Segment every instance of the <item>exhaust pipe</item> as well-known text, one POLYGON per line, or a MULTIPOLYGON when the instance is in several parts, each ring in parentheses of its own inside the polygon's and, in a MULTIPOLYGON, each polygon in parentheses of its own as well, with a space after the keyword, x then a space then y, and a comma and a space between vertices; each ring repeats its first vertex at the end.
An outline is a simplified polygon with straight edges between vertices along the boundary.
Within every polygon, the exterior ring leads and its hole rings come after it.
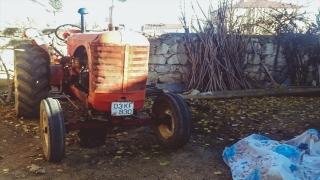
POLYGON ((108 30, 110 31, 114 31, 115 29, 114 25, 113 24, 113 10, 114 6, 110 6, 112 7, 109 7, 109 19, 108 30))
POLYGON ((86 8, 80 8, 78 11, 79 14, 81 14, 81 33, 85 33, 86 32, 85 21, 84 15, 87 14, 88 14, 88 12, 86 8))

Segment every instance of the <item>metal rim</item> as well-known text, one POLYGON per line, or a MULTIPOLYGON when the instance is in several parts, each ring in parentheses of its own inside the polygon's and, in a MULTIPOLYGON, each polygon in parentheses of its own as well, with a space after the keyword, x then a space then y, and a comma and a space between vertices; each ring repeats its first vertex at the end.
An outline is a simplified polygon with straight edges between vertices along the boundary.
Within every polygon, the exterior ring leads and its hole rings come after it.
POLYGON ((175 129, 174 122, 174 118, 172 109, 167 105, 166 104, 162 104, 160 107, 159 105, 158 114, 163 117, 167 116, 168 117, 168 121, 159 125, 158 128, 159 132, 164 139, 167 139, 173 136, 175 129))
POLYGON ((42 113, 42 115, 41 119, 42 125, 41 129, 42 139, 43 149, 46 156, 48 156, 49 140, 49 127, 48 118, 46 113, 44 109, 41 113, 42 113))

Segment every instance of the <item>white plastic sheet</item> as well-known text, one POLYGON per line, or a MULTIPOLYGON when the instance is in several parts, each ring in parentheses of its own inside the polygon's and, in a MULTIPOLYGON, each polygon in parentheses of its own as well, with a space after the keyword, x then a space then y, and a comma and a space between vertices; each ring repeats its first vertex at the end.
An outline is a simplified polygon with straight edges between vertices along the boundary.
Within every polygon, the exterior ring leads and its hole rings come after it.
POLYGON ((314 129, 310 129, 291 140, 281 143, 258 134, 251 135, 239 141, 230 147, 226 147, 222 155, 226 164, 230 167, 233 179, 238 180, 242 179, 245 180, 314 180, 320 180, 320 135, 318 131, 314 129))

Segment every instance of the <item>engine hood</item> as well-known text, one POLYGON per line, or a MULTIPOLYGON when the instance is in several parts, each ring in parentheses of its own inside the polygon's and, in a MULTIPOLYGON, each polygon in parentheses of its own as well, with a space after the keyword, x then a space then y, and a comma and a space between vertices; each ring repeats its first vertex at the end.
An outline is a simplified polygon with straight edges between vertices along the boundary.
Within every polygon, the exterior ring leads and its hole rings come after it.
POLYGON ((72 56, 75 50, 80 46, 89 47, 91 43, 101 43, 111 45, 118 45, 141 46, 149 46, 149 42, 146 37, 138 33, 130 31, 105 31, 107 32, 91 33, 84 33, 74 34, 69 38, 67 39, 68 47, 68 54, 72 56))

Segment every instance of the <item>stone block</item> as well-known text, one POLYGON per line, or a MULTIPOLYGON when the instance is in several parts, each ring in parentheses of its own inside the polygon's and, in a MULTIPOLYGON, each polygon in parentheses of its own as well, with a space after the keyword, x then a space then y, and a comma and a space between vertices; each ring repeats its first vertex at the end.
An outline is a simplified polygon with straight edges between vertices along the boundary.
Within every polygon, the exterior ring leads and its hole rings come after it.
POLYGON ((185 41, 185 37, 183 36, 177 36, 175 37, 176 41, 176 42, 181 43, 185 41))
POLYGON ((260 38, 259 42, 261 46, 263 46, 268 43, 268 39, 266 38, 260 38))
POLYGON ((258 43, 249 43, 246 48, 245 52, 249 54, 256 54, 254 53, 260 54, 261 50, 261 45, 258 43))
POLYGON ((177 55, 174 55, 170 57, 167 62, 169 64, 180 64, 179 60, 178 59, 177 55))
POLYGON ((274 65, 266 65, 266 69, 267 68, 269 72, 274 72, 275 73, 280 72, 283 67, 283 66, 274 67, 274 65))
POLYGON ((251 41, 251 42, 255 42, 253 43, 259 42, 259 39, 257 38, 253 38, 252 36, 251 41))
POLYGON ((252 73, 248 73, 249 76, 258 81, 264 81, 266 77, 266 74, 262 72, 258 72, 256 73, 250 72, 252 73))
POLYGON ((178 67, 182 67, 179 65, 171 65, 170 68, 171 66, 170 71, 171 72, 173 72, 178 70, 180 68, 178 67))
POLYGON ((309 55, 303 55, 302 60, 306 65, 309 60, 309 55))
POLYGON ((249 72, 248 75, 252 78, 256 80, 260 79, 259 78, 259 74, 257 73, 249 72))
POLYGON ((165 64, 167 60, 165 56, 161 55, 151 55, 149 58, 149 64, 165 64))
POLYGON ((158 37, 163 40, 164 40, 169 37, 169 34, 165 33, 163 34, 162 34, 158 37))
POLYGON ((278 55, 279 56, 284 56, 283 53, 283 48, 284 47, 280 46, 278 51, 279 52, 277 52, 277 47, 278 49, 277 44, 274 45, 274 50, 272 54, 273 55, 277 55, 277 54, 278 53, 278 55))
POLYGON ((266 43, 266 44, 262 46, 261 50, 261 54, 264 55, 272 55, 274 50, 274 45, 271 43, 266 43))
POLYGON ((277 66, 283 66, 287 65, 287 64, 286 60, 284 56, 278 56, 277 59, 277 66))
POLYGON ((159 81, 162 83, 180 83, 182 82, 181 75, 179 72, 171 72, 163 74, 160 78, 159 76, 159 81))
POLYGON ((177 54, 177 50, 178 44, 175 44, 169 47, 169 53, 172 54, 177 54))
POLYGON ((261 81, 265 80, 266 74, 267 73, 262 72, 261 71, 257 80, 261 81))
POLYGON ((172 55, 169 51, 166 53, 162 55, 165 56, 167 58, 171 57, 172 55))
POLYGON ((179 43, 177 47, 177 53, 179 54, 183 54, 187 52, 186 48, 184 43, 179 43))
POLYGON ((150 46, 149 49, 149 53, 150 55, 154 55, 156 50, 156 47, 150 46))
POLYGON ((180 64, 185 65, 187 64, 188 60, 186 55, 184 54, 177 54, 177 57, 180 63, 180 64))
POLYGON ((163 43, 164 43, 170 46, 176 44, 177 43, 176 39, 172 36, 170 36, 166 37, 163 41, 163 43))
POLYGON ((148 67, 149 71, 155 71, 155 65, 151 64, 149 64, 148 67))
POLYGON ((189 74, 190 70, 188 66, 184 65, 185 66, 180 66, 179 68, 179 72, 182 73, 189 74))
POLYGON ((243 65, 248 64, 248 61, 247 54, 245 54, 243 60, 243 65))
POLYGON ((162 43, 160 39, 149 39, 150 45, 150 46, 155 47, 160 46, 162 43))
POLYGON ((158 73, 154 71, 150 72, 148 72, 147 81, 148 84, 157 84, 158 80, 158 73))
POLYGON ((169 72, 171 68, 171 65, 166 64, 164 65, 154 65, 155 67, 154 68, 156 72, 163 73, 169 72))
POLYGON ((247 63, 250 64, 260 64, 261 60, 260 62, 260 56, 256 54, 246 54, 247 63))
POLYGON ((246 54, 253 54, 254 53, 251 43, 250 43, 248 44, 247 45, 245 51, 246 54))
MULTIPOLYGON (((262 61, 265 65, 270 65, 274 66, 275 64, 275 60, 276 56, 272 55, 269 55, 265 57, 262 61)), ((286 61, 284 57, 283 56, 279 56, 278 58, 277 56, 277 66, 282 66, 286 65, 286 61)))
POLYGON ((265 57, 264 58, 262 61, 265 65, 274 65, 275 57, 276 56, 270 55, 269 55, 265 57))
POLYGON ((255 53, 260 54, 261 50, 261 45, 258 43, 253 43, 253 46, 255 53))
POLYGON ((154 53, 158 55, 162 54, 166 54, 168 52, 169 48, 170 47, 166 44, 162 43, 161 45, 156 47, 156 53, 154 53))
POLYGON ((260 69, 260 65, 256 65, 248 64, 246 66, 245 64, 244 70, 245 72, 254 73, 259 71, 260 69))

